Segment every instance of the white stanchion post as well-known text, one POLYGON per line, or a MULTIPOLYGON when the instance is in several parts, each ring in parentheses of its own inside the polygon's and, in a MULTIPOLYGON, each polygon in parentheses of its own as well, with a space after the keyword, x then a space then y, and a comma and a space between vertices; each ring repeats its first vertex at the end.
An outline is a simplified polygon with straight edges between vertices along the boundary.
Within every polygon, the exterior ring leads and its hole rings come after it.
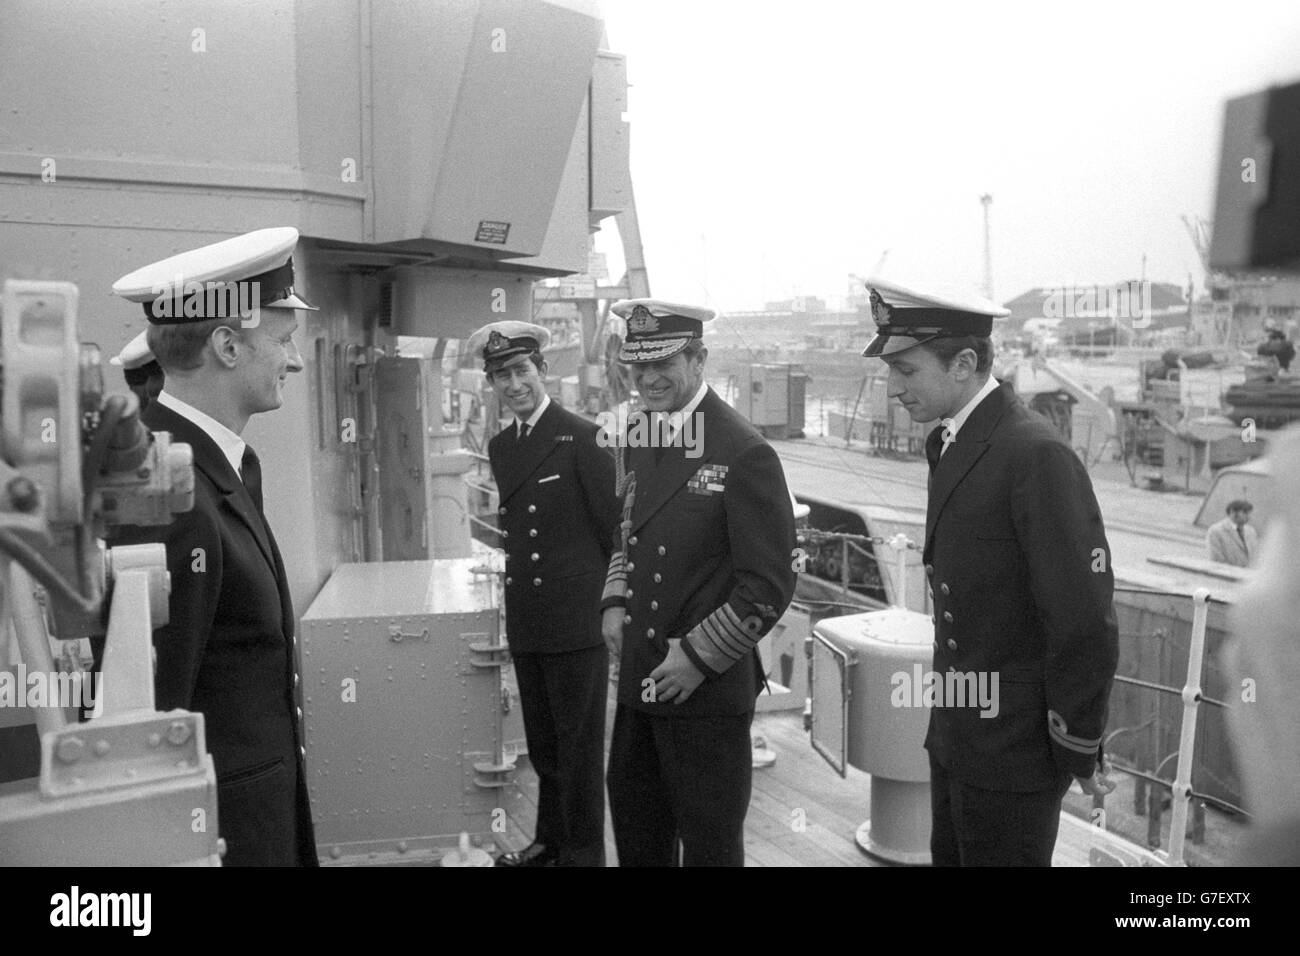
POLYGON ((1170 866, 1184 866, 1184 850, 1186 826, 1189 808, 1194 744, 1201 693, 1201 679, 1207 621, 1209 589, 1197 588, 1193 595, 1193 620, 1189 651, 1187 678, 1182 693, 1184 708, 1173 794, 1169 856, 1170 866))

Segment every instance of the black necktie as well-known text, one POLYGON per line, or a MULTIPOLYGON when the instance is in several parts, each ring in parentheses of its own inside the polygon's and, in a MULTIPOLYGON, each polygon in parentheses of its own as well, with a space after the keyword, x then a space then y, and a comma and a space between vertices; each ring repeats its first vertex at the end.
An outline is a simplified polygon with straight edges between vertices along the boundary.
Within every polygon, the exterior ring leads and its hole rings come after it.
POLYGON ((666 415, 662 413, 653 413, 649 418, 651 429, 653 458, 656 468, 662 461, 669 436, 670 422, 666 415))
POLYGON ((1237 532, 1243 546, 1243 551, 1244 549, 1249 556, 1249 549, 1244 534, 1244 526, 1238 525, 1237 528, 1237 532))
POLYGON ((525 421, 524 423, 520 423, 516 433, 516 443, 519 443, 526 439, 529 433, 530 427, 525 421))
POLYGON ((935 427, 927 437, 925 449, 930 471, 932 475, 939 462, 942 452, 944 427, 942 424, 935 427))
POLYGON ((263 510, 262 479, 260 461, 254 450, 250 446, 246 446, 241 462, 241 478, 260 514, 263 510))

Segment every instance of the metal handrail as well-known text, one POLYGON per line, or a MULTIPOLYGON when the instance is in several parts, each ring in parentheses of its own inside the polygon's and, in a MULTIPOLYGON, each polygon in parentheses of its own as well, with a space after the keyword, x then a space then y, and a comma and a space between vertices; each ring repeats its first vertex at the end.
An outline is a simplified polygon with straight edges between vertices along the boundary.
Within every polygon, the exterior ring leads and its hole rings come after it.
MULTIPOLYGON (((1169 788, 1174 799, 1170 827, 1170 845, 1168 853, 1161 855, 1170 866, 1185 866, 1184 851, 1189 807, 1193 798, 1233 812, 1246 813, 1241 809, 1221 799, 1192 789, 1191 778, 1195 754, 1195 738, 1200 704, 1204 702, 1226 709, 1230 705, 1203 696, 1201 685, 1208 615, 1209 591, 1205 588, 1197 588, 1192 595, 1193 611, 1186 680, 1181 690, 1152 682, 1116 675, 1114 680, 1163 693, 1178 693, 1185 703, 1178 750, 1162 760, 1153 774, 1120 764, 1115 769, 1158 786, 1169 788), (1177 761, 1174 781, 1168 781, 1157 776, 1159 768, 1175 757, 1177 761)), ((1107 741, 1120 732, 1135 732, 1140 728, 1122 728, 1108 736, 1107 741)), ((1094 797, 1094 807, 1104 807, 1104 797, 1094 797)))
MULTIPOLYGON (((854 533, 842 532, 829 532, 816 529, 807 529, 799 532, 798 537, 801 542, 812 542, 836 540, 875 544, 893 545, 893 537, 859 535, 854 533)), ((923 550, 923 546, 907 539, 904 547, 908 550, 923 550)))
MULTIPOLYGON (((1117 674, 1114 678, 1115 681, 1164 693, 1181 696, 1183 693, 1183 689, 1117 674)), ((1197 700, 1223 709, 1231 709, 1231 705, 1225 702, 1214 699, 1198 692, 1197 700)))
MULTIPOLYGON (((1189 797, 1201 800, 1229 812, 1240 814, 1250 819, 1253 815, 1248 811, 1219 797, 1193 790, 1189 790, 1189 797)), ((1137 769, 1126 764, 1113 764, 1114 769, 1125 774, 1143 779, 1151 784, 1172 790, 1172 781, 1158 776, 1149 772, 1137 769)))

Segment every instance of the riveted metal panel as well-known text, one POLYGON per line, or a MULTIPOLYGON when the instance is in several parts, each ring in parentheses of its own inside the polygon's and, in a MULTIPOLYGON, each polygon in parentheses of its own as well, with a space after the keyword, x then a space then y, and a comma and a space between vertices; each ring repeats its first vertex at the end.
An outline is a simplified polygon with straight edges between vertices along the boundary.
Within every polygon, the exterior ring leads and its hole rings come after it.
POLYGON ((498 757, 502 700, 499 668, 474 666, 479 656, 470 645, 498 642, 498 614, 490 578, 474 571, 484 563, 481 558, 340 565, 302 620, 304 703, 308 779, 322 860, 419 858, 448 848, 462 831, 489 837, 497 791, 475 784, 475 764, 494 763, 498 757))
MULTIPOLYGON (((373 58, 373 145, 376 162, 376 242, 430 239, 477 249, 491 256, 540 254, 586 96, 603 24, 593 10, 572 9, 535 0, 479 0, 475 3, 431 4, 372 4, 369 13, 376 48, 390 54, 373 58)), ((575 218, 585 226, 587 193, 584 184, 575 218)))
POLYGON ((44 752, 40 779, 0 784, 0 864, 11 866, 119 866, 218 865, 218 814, 215 769, 206 745, 203 714, 177 710, 164 713, 142 711, 105 717, 46 733, 41 741, 44 752))
POLYGON ((593 227, 603 217, 621 212, 628 206, 631 195, 629 167, 629 124, 623 119, 627 109, 627 76, 626 59, 623 55, 603 50, 598 53, 593 65, 590 94, 590 207, 593 227))

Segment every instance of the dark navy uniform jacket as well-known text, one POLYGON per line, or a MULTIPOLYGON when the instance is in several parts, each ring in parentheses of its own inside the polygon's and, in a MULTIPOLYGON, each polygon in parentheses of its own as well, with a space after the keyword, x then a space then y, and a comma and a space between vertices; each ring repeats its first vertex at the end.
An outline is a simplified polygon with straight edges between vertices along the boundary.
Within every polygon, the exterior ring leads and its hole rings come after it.
POLYGON ((182 708, 204 714, 206 742, 217 772, 219 832, 228 842, 227 862, 246 864, 318 863, 308 797, 297 705, 297 674, 294 638, 295 618, 284 568, 276 542, 258 512, 244 484, 216 443, 195 423, 156 401, 142 413, 142 420, 152 431, 169 431, 175 441, 191 444, 195 467, 195 504, 166 527, 123 527, 113 535, 112 545, 164 542, 171 585, 168 623, 154 633, 156 707, 161 711, 182 708))
POLYGON ((1027 409, 1004 383, 973 410, 931 476, 924 559, 934 598, 936 632, 934 670, 940 679, 947 671, 998 675, 997 716, 982 718, 980 707, 933 707, 925 746, 951 774, 969 785, 992 790, 1025 792, 1058 787, 1062 770, 1085 778, 1093 773, 1106 722, 1108 698, 1118 656, 1111 556, 1095 494, 1083 465, 1046 420, 1027 409))
POLYGON ((615 492, 615 461, 611 450, 597 445, 598 426, 564 409, 552 400, 526 439, 516 445, 517 424, 503 430, 489 442, 489 458, 499 494, 499 526, 506 558, 505 598, 509 644, 514 652, 556 653, 602 645, 599 599, 618 519, 619 504, 615 492))
POLYGON ((721 716, 752 712, 763 675, 755 646, 788 607, 795 589, 794 561, 795 529, 791 502, 779 458, 755 428, 709 389, 697 408, 696 438, 702 437, 702 455, 689 459, 683 446, 665 448, 657 465, 653 448, 628 448, 629 468, 637 476, 627 554, 617 551, 611 560, 602 606, 626 606, 618 697, 619 703, 664 716, 721 716), (682 648, 707 678, 684 704, 648 700, 645 681, 666 656, 670 638, 683 638, 682 648))

